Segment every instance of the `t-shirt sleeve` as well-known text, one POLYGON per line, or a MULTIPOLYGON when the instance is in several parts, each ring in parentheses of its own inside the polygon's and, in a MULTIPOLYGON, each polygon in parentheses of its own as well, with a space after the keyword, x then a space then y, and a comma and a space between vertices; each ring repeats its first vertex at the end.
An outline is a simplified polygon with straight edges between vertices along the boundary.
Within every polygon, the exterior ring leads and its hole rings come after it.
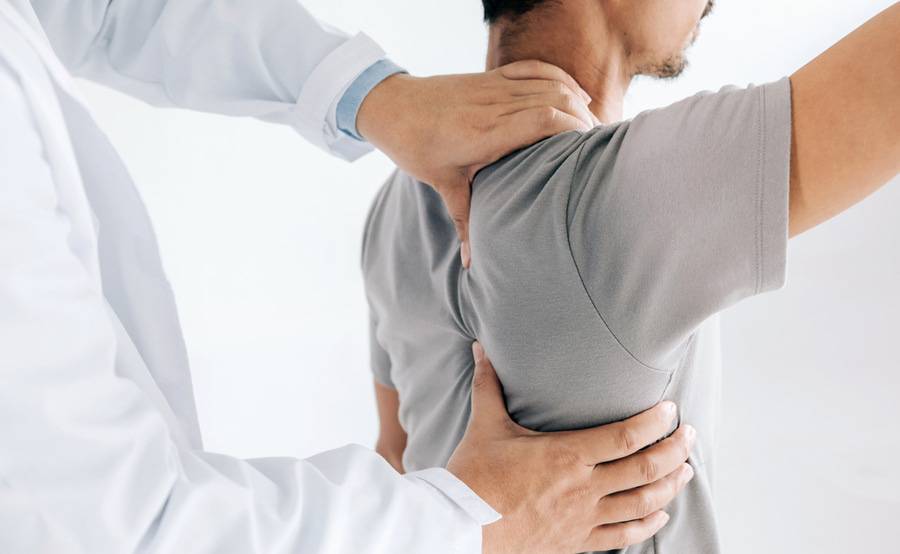
POLYGON ((377 308, 373 305, 369 289, 373 277, 370 273, 372 269, 371 251, 372 245, 372 227, 387 189, 383 188, 377 195, 371 206, 367 215, 363 230, 361 254, 360 260, 363 280, 365 288, 369 312, 369 323, 368 327, 369 333, 370 369, 376 382, 391 388, 396 388, 391 378, 391 361, 388 353, 379 341, 378 336, 379 321, 377 308))
POLYGON ((727 87, 716 93, 702 93, 665 108, 646 112, 609 133, 597 133, 587 139, 580 152, 569 201, 567 220, 573 257, 586 290, 598 313, 619 341, 639 362, 662 369, 675 368, 691 335, 705 319, 747 297, 780 288, 785 282, 791 137, 790 81, 786 78, 773 83, 745 88, 727 87))
POLYGON ((374 379, 379 383, 393 389, 395 387, 391 378, 391 363, 389 355, 380 344, 377 337, 377 322, 374 315, 370 314, 369 334, 370 354, 370 364, 374 379))

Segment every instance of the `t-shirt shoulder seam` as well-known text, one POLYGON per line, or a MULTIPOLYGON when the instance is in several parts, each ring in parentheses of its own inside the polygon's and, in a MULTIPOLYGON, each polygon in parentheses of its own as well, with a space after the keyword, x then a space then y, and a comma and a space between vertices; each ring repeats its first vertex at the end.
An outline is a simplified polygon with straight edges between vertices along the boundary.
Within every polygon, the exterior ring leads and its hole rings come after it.
MULTIPOLYGON (((565 229, 564 231, 567 249, 578 279, 597 316, 618 345, 631 359, 644 368, 657 372, 669 374, 674 371, 655 367, 644 362, 637 357, 631 349, 627 347, 610 326, 599 307, 595 301, 583 277, 581 268, 575 255, 571 240, 568 214, 567 212, 563 220, 565 223, 565 229)), ((577 154, 573 173, 573 177, 578 174, 578 170, 583 152, 587 143, 583 143, 579 148, 577 154)), ((570 184, 565 204, 568 213, 572 187, 575 183, 570 182, 570 184)))

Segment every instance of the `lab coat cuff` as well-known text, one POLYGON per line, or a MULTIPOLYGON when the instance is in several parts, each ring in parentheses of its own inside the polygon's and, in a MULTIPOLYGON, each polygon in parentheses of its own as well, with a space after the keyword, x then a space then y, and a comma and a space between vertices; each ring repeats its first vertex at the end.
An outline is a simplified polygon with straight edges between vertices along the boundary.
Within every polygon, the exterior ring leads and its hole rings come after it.
POLYGON ((438 490, 458 506, 481 526, 489 525, 499 520, 503 517, 484 501, 465 484, 448 471, 440 468, 432 468, 408 473, 407 478, 422 480, 438 490))
POLYGON ((373 149, 368 143, 354 139, 338 129, 336 118, 337 104, 350 86, 365 70, 386 57, 384 50, 367 35, 360 33, 333 51, 317 66, 304 84, 295 107, 296 116, 295 127, 310 142, 332 154, 352 162, 373 149))

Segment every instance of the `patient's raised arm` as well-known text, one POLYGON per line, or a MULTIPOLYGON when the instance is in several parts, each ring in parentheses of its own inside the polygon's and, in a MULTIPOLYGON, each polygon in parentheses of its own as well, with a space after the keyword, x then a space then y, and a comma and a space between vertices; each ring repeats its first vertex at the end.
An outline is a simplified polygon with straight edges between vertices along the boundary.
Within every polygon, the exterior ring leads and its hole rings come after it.
POLYGON ((900 3, 895 3, 791 76, 793 106, 793 133, 790 199, 790 235, 794 236, 823 222, 847 209, 887 183, 900 172, 900 3))

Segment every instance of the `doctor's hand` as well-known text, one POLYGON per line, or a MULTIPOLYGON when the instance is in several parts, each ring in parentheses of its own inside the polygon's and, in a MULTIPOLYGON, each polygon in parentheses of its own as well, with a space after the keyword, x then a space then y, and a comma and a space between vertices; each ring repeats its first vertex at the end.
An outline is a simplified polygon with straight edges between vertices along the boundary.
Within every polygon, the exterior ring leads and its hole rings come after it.
POLYGON ((694 430, 684 425, 665 440, 656 443, 668 433, 676 419, 676 409, 672 403, 663 403, 628 420, 586 430, 538 434, 513 423, 506 410, 500 382, 477 342, 474 348, 476 366, 472 397, 472 415, 465 435, 446 467, 503 516, 501 520, 484 528, 483 553, 488 554, 573 554, 579 552, 617 549, 641 542, 655 535, 669 520, 662 510, 694 476, 686 461, 694 441, 694 430))
POLYGON ((462 242, 463 265, 469 267, 468 224, 471 181, 479 170, 508 154, 550 136, 570 130, 587 130, 600 123, 587 107, 591 99, 568 74, 555 66, 535 61, 521 61, 485 73, 421 78, 400 74, 390 77, 373 89, 362 103, 357 119, 357 128, 363 137, 386 154, 402 169, 416 178, 434 187, 444 200, 462 242))

